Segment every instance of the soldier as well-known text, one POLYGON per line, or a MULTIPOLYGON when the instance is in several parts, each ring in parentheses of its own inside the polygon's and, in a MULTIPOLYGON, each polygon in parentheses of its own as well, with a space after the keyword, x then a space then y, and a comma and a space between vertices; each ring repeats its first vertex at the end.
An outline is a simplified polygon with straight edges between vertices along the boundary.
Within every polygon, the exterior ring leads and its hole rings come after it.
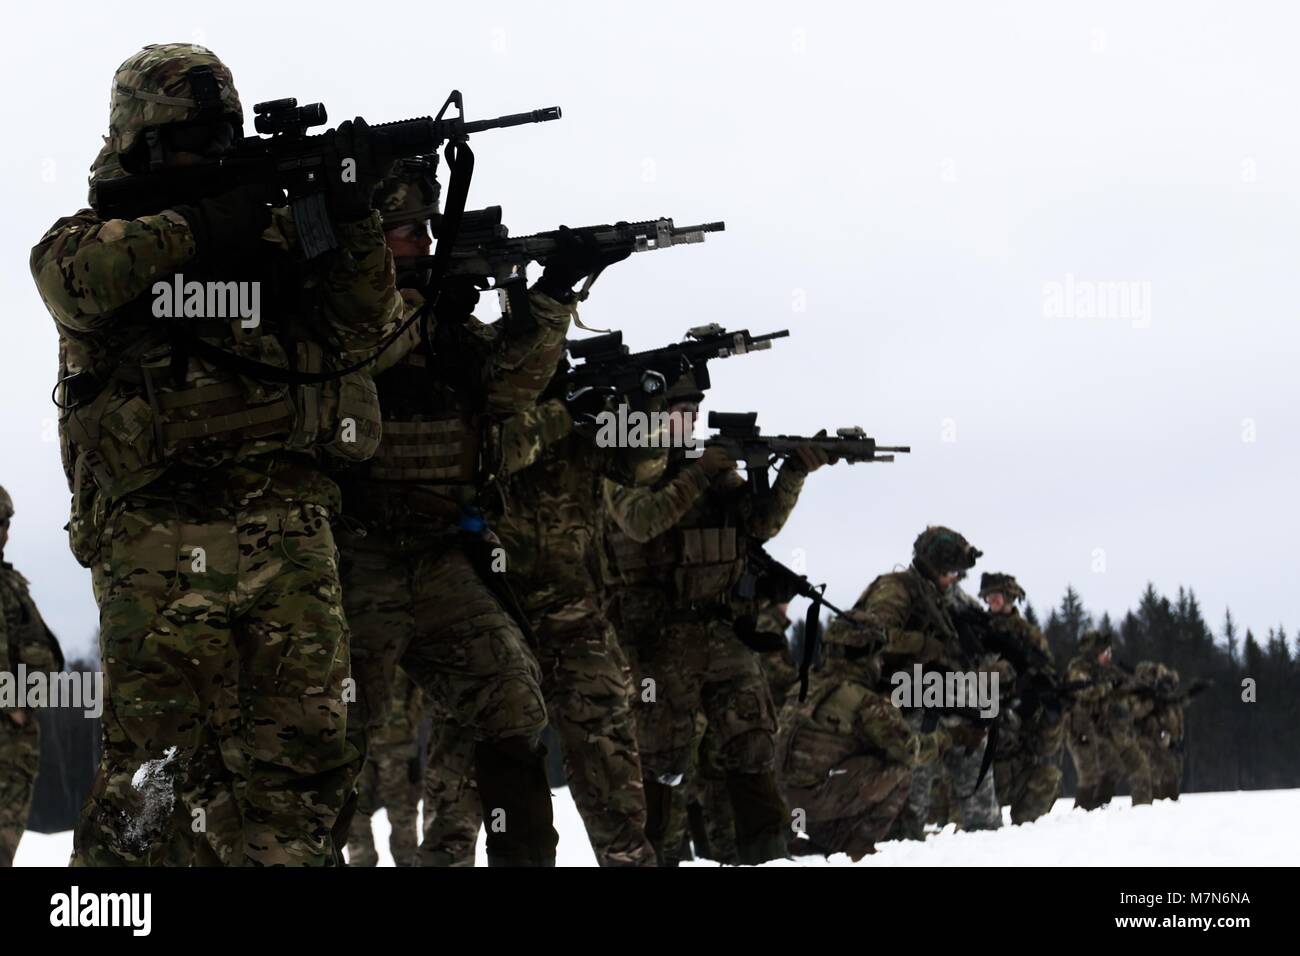
POLYGON ((371 827, 371 817, 378 808, 385 807, 391 829, 389 847, 396 867, 415 865, 419 833, 418 816, 422 779, 419 746, 419 730, 424 710, 422 694, 404 674, 399 671, 387 722, 378 732, 369 736, 366 760, 358 780, 357 812, 352 821, 348 839, 348 861, 351 866, 376 866, 379 861, 371 827))
MULTIPOLYGON (((558 365, 575 299, 572 286, 583 277, 630 254, 630 247, 603 254, 575 236, 548 264, 526 300, 529 313, 487 326, 470 315, 478 295, 471 282, 444 280, 425 331, 412 327, 416 345, 396 362, 380 361, 375 378, 383 411, 383 436, 373 460, 339 471, 349 531, 340 535, 346 611, 354 636, 353 666, 357 682, 353 736, 379 727, 395 668, 400 665, 424 692, 443 722, 435 746, 470 750, 483 808, 500 825, 488 828, 489 865, 554 865, 556 841, 540 736, 547 722, 541 670, 520 626, 527 623, 502 574, 506 552, 487 524, 492 511, 499 510, 507 476, 538 453, 540 447, 503 438, 503 424, 511 415, 531 410, 558 365)), ((429 222, 437 217, 437 192, 431 164, 401 162, 378 192, 388 242, 397 256, 407 316, 424 307, 424 281, 406 263, 430 250, 429 222)))
MULTIPOLYGON (((1030 822, 1050 811, 1061 791, 1060 759, 1064 743, 1064 724, 1059 702, 1024 701, 1015 709, 1004 712, 994 765, 996 792, 1002 805, 1009 806, 1013 824, 1030 822)), ((1053 659, 1047 640, 1038 628, 1020 615, 1016 603, 1025 599, 1025 592, 1010 574, 984 573, 978 595, 988 604, 989 626, 1023 647, 1028 669, 1015 675, 1017 681, 999 690, 1006 701, 1018 699, 1020 690, 1033 676, 1032 669, 1042 670, 1054 677, 1053 659)))
POLYGON ((855 862, 875 851, 875 842, 885 839, 906 804, 915 768, 933 763, 949 742, 944 728, 918 734, 889 699, 878 692, 881 680, 881 650, 887 639, 876 615, 865 608, 832 622, 824 638, 827 650, 825 665, 812 677, 806 701, 790 698, 781 714, 777 761, 786 801, 807 840, 794 843, 798 852, 847 853, 855 862))
MULTIPOLYGON (((507 578, 520 599, 534 635, 550 722, 562 743, 569 786, 601 866, 655 866, 655 854, 645 835, 645 799, 630 697, 632 692, 627 662, 604 612, 599 567, 601 482, 606 479, 628 486, 655 480, 666 462, 661 440, 645 448, 600 446, 586 428, 574 429, 574 412, 585 422, 588 416, 557 398, 565 393, 566 365, 562 363, 537 408, 512 420, 503 431, 507 442, 538 442, 542 448, 535 462, 514 473, 508 489, 510 510, 497 527, 507 557, 507 578)), ((443 829, 447 859, 470 842, 471 830, 452 835, 443 829)), ((454 747, 435 752, 435 760, 456 760, 454 747)), ((461 790, 452 785, 446 791, 455 803, 461 790)), ((435 818, 445 812, 435 805, 435 818)))
MULTIPOLYGON (((912 563, 907 569, 882 575, 874 580, 855 604, 861 628, 879 635, 882 658, 882 693, 889 696, 894 673, 912 674, 914 665, 947 672, 964 672, 984 668, 985 661, 968 659, 952 616, 953 601, 974 599, 954 597, 958 582, 982 554, 956 532, 941 526, 930 526, 914 542, 912 563)), ((911 775, 906 803, 896 820, 894 831, 906 838, 923 839, 936 776, 945 770, 951 777, 955 806, 948 809, 963 830, 996 829, 1002 823, 991 775, 975 788, 986 744, 986 731, 951 715, 940 720, 952 742, 941 760, 919 764, 911 775)), ((913 731, 930 730, 926 710, 910 708, 904 714, 913 731)))
MULTIPOLYGON (((324 176, 338 250, 306 261, 281 191, 253 184, 130 219, 103 220, 90 208, 58 221, 31 252, 31 272, 60 335, 60 438, 73 501, 69 529, 74 556, 94 572, 107 695, 100 768, 74 839, 79 865, 189 861, 172 853, 176 822, 209 838, 196 848, 204 863, 321 866, 336 859, 330 834, 361 762, 344 737, 348 646, 331 521, 339 509, 338 489, 320 468, 316 454, 364 459, 377 442, 379 409, 367 374, 328 375, 367 358, 396 330, 402 309, 371 193, 380 176, 364 120, 342 123, 334 135, 342 154, 355 160, 348 173, 324 176), (193 314, 166 296, 184 277, 261 298, 256 316, 163 317, 193 314), (318 369, 324 381, 295 377, 318 369)), ((114 76, 108 138, 91 172, 92 200, 98 182, 215 159, 239 138, 243 114, 230 72, 212 52, 189 43, 148 46, 125 61, 114 76)))
MULTIPOLYGON (((3 557, 14 512, 12 498, 0 487, 0 672, 16 676, 19 664, 25 665, 28 673, 39 670, 57 672, 63 669, 64 659, 57 640, 44 622, 30 595, 28 581, 3 557)), ((22 707, 2 707, 0 711, 0 867, 12 866, 16 850, 25 828, 39 763, 40 749, 40 728, 34 712, 22 707)))
POLYGON ((1140 745, 1147 759, 1151 774, 1153 799, 1178 800, 1183 770, 1184 732, 1184 706, 1186 698, 1178 693, 1179 681, 1178 672, 1162 663, 1145 661, 1135 667, 1135 677, 1145 687, 1151 689, 1135 705, 1135 719, 1140 745))
POLYGON ((1110 636, 1102 631, 1090 630, 1081 635, 1077 655, 1068 663, 1066 680, 1072 683, 1093 683, 1077 695, 1066 719, 1066 743, 1078 775, 1075 805, 1089 811, 1108 803, 1122 778, 1127 777, 1134 805, 1152 803, 1150 767, 1136 739, 1131 706, 1126 694, 1131 682, 1113 665, 1110 636))
POLYGON ((716 734, 716 760, 724 775, 735 818, 737 853, 745 865, 785 856, 787 818, 773 772, 776 711, 755 654, 738 639, 733 628, 732 590, 744 570, 747 540, 762 542, 776 535, 793 509, 807 473, 828 461, 826 454, 809 448, 787 461, 766 494, 752 494, 723 449, 710 447, 691 463, 683 450, 703 395, 690 372, 669 388, 669 421, 672 443, 667 472, 653 487, 632 489, 605 482, 604 498, 610 520, 609 555, 616 582, 611 615, 632 661, 637 698, 636 713, 648 812, 647 832, 662 865, 674 865, 686 832, 685 793, 680 788, 700 739, 696 720, 701 711, 716 734))

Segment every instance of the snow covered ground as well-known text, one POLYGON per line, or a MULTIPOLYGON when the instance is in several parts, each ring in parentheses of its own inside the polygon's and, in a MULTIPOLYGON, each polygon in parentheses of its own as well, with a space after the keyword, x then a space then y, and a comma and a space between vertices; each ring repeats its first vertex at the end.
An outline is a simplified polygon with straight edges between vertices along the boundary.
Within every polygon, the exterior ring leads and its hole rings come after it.
MULTIPOLYGON (((1119 798, 1101 811, 1074 812, 1072 799, 1060 799, 1049 815, 1031 824, 987 832, 958 833, 951 827, 930 836, 924 843, 899 841, 880 844, 876 854, 861 861, 857 866, 961 866, 990 865, 1021 866, 1117 866, 1140 865, 1179 866, 1294 866, 1294 822, 1300 809, 1300 789, 1189 794, 1176 803, 1162 800, 1151 806, 1130 807, 1128 798, 1119 798), (1293 838, 1282 837, 1289 830, 1293 838)), ((566 788, 555 791, 555 819, 561 837, 557 862, 562 866, 595 866, 582 823, 566 788)), ((71 832, 52 834, 26 833, 17 853, 17 866, 64 866, 71 852, 71 832)), ((393 865, 386 846, 390 827, 383 810, 372 820, 382 865, 393 865)), ((839 855, 827 860, 815 857, 773 862, 770 866, 851 866, 847 856, 839 855)), ((480 833, 478 863, 485 866, 484 834, 480 833)))

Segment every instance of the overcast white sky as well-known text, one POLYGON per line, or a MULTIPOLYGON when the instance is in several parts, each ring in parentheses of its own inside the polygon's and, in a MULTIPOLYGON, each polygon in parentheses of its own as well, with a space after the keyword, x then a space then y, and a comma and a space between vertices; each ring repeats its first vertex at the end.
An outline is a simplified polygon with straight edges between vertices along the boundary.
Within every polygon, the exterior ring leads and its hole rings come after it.
POLYGON ((87 649, 97 626, 88 574, 71 559, 62 530, 69 504, 53 435, 56 333, 27 273, 28 250, 52 221, 84 205, 85 173, 106 128, 110 75, 140 45, 181 40, 208 45, 231 66, 245 105, 283 95, 325 102, 334 121, 360 114, 375 122, 431 113, 456 86, 473 118, 560 104, 563 121, 477 136, 472 206, 503 204, 512 232, 667 215, 681 223, 725 219, 728 231, 699 246, 633 258, 602 277, 583 313, 588 324, 621 327, 634 348, 654 347, 703 322, 793 333, 769 353, 715 364, 707 408, 758 411, 765 431, 800 432, 859 423, 885 444, 911 444, 914 454, 892 465, 841 466, 818 473, 773 551, 787 561, 800 556, 835 601, 850 603, 873 576, 909 559, 911 540, 928 523, 951 524, 987 553, 979 569, 1015 572, 1041 610, 1073 583, 1093 611, 1130 608, 1149 579, 1164 592, 1191 585, 1216 628, 1226 607, 1259 634, 1280 621, 1295 629, 1297 389, 1300 234, 1300 61, 1294 49, 1299 17, 1287 3, 527 3, 272 4, 227 2, 189 7, 141 1, 126 6, 62 2, 13 9, 0 58, 8 138, 0 157, 7 336, 3 350, 0 478, 18 504, 7 556, 32 580, 39 605, 70 651, 87 649), (1053 312, 1051 290, 1122 281, 1150 297, 1148 309, 1109 319, 1053 312))

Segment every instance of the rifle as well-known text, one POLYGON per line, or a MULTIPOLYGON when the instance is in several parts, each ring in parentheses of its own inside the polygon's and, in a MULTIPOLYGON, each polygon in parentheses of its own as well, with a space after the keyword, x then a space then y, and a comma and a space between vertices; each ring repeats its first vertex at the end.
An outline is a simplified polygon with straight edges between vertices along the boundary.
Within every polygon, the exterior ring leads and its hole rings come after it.
POLYGON ((801 448, 820 448, 834 460, 844 460, 851 464, 859 462, 893 462, 895 453, 910 453, 910 446, 880 446, 859 427, 839 428, 835 436, 808 437, 779 435, 771 436, 761 435, 756 424, 757 412, 731 413, 711 411, 708 418, 709 427, 718 429, 718 433, 706 441, 704 445, 723 447, 733 459, 744 464, 751 489, 757 493, 765 492, 770 487, 768 469, 774 459, 790 457, 801 448))
MULTIPOLYGON (((101 218, 133 218, 174 205, 221 193, 239 185, 262 182, 286 190, 305 258, 312 259, 338 246, 325 201, 326 176, 339 175, 346 157, 337 148, 333 130, 311 135, 305 131, 328 121, 325 108, 321 102, 298 106, 296 98, 283 98, 254 105, 255 129, 266 136, 246 136, 229 152, 214 161, 106 180, 95 185, 94 207, 101 218)), ((372 147, 380 166, 404 158, 431 153, 447 142, 463 144, 469 135, 481 131, 560 119, 560 107, 551 107, 478 121, 465 121, 461 91, 453 90, 437 115, 371 125, 372 147), (446 115, 453 105, 457 115, 446 115)))
POLYGON ((819 654, 821 627, 820 611, 823 606, 842 618, 846 613, 824 598, 825 585, 815 585, 806 577, 773 558, 756 542, 751 542, 747 555, 745 570, 735 589, 735 595, 743 600, 766 599, 776 603, 787 603, 794 595, 803 596, 811 601, 805 620, 804 640, 799 667, 799 702, 806 701, 810 671, 819 654))
POLYGON ((1009 662, 1016 672, 1016 695, 1009 705, 1027 720, 1042 710, 1052 720, 1057 719, 1069 703, 1080 691, 1097 685, 1099 680, 1062 682, 1051 659, 1039 648, 993 627, 989 613, 974 603, 957 601, 952 609, 952 616, 967 656, 973 659, 983 654, 993 653, 1009 662))
POLYGON ((582 362, 569 370, 568 385, 571 393, 587 387, 612 388, 617 395, 630 394, 638 390, 646 394, 657 394, 687 372, 693 372, 700 390, 710 388, 707 361, 771 349, 773 340, 789 336, 788 329, 753 337, 748 330, 728 331, 715 322, 687 330, 685 341, 633 354, 623 343, 621 330, 568 343, 569 356, 582 362))
MULTIPOLYGON (((445 278, 466 281, 478 291, 496 291, 500 297, 503 314, 515 317, 526 325, 530 322, 526 294, 526 267, 533 262, 544 264, 558 251, 560 231, 554 230, 510 238, 508 227, 502 224, 501 206, 491 206, 483 209, 464 211, 446 262, 445 278)), ((663 219, 579 227, 568 230, 601 248, 614 249, 630 246, 634 252, 652 251, 676 245, 704 242, 706 233, 725 231, 725 222, 716 222, 684 227, 675 226, 672 219, 663 219)), ((401 265, 418 273, 434 267, 435 255, 402 258, 401 265)), ((599 269, 587 276, 575 298, 583 302, 603 269, 599 269)))
POLYGON ((1131 683, 1117 689, 1118 693, 1122 694, 1152 698, 1160 705, 1183 705, 1213 686, 1214 681, 1198 678, 1189 683, 1187 687, 1175 692, 1171 692, 1157 685, 1131 683))

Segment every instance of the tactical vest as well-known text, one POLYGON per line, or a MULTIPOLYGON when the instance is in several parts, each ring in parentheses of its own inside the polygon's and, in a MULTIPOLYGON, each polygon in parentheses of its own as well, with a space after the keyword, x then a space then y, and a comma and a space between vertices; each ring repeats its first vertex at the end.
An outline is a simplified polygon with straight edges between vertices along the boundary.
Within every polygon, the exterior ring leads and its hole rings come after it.
POLYGON ((185 322, 188 333, 223 350, 275 366, 316 374, 342 364, 304 331, 311 324, 284 318, 285 303, 275 303, 255 328, 243 328, 239 320, 158 319, 153 317, 149 292, 116 313, 113 333, 123 347, 104 355, 101 334, 85 337, 66 332, 61 342, 58 397, 62 453, 73 492, 72 536, 74 553, 84 564, 97 544, 92 510, 102 511, 111 501, 150 483, 172 462, 189 461, 202 465, 278 450, 309 452, 319 450, 346 460, 365 460, 376 450, 380 437, 380 410, 376 388, 367 372, 356 372, 317 384, 293 385, 257 381, 190 353, 179 334, 169 331, 167 321, 185 322))
POLYGON ((431 526, 443 532, 454 530, 465 509, 478 506, 481 490, 495 479, 499 426, 469 409, 468 385, 459 391, 448 386, 441 371, 435 380, 429 373, 427 355, 421 350, 412 352, 375 378, 383 422, 382 435, 374 455, 362 464, 348 464, 339 474, 346 512, 370 527, 408 529, 425 536, 431 526))
POLYGON ((723 497, 711 489, 706 491, 677 526, 646 543, 638 543, 614 527, 609 530, 608 548, 612 570, 621 582, 628 585, 652 585, 671 588, 674 606, 679 608, 726 603, 745 570, 746 539, 742 529, 737 527, 734 510, 723 497))

